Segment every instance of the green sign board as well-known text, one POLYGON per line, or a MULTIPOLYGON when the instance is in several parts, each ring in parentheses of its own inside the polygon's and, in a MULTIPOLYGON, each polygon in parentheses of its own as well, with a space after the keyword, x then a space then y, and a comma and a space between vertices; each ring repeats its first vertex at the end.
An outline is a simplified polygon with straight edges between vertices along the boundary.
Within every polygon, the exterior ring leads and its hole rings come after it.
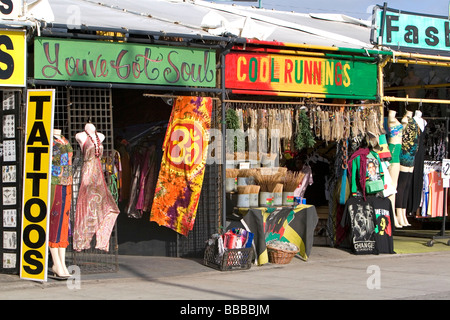
POLYGON ((450 22, 447 17, 430 15, 422 15, 414 13, 390 9, 385 10, 377 5, 374 9, 374 17, 372 29, 372 42, 391 47, 395 49, 409 48, 416 49, 435 50, 448 51, 450 48, 450 22))
POLYGON ((35 79, 71 81, 101 82, 135 84, 208 87, 216 87, 216 57, 214 51, 192 48, 173 47, 128 43, 117 43, 100 41, 61 39, 39 37, 35 38, 34 73, 35 79))

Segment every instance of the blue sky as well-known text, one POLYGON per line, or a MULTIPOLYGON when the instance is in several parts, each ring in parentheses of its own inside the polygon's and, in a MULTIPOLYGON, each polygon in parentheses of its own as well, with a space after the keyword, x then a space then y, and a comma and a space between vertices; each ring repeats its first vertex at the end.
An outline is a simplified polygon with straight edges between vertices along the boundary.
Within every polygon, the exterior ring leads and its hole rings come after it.
MULTIPOLYGON (((448 15, 449 0, 392 0, 384 1, 362 0, 262 0, 262 8, 286 11, 293 11, 303 13, 339 13, 366 20, 370 18, 371 12, 370 7, 377 4, 382 5, 386 2, 390 8, 407 11, 445 16, 448 15)), ((232 4, 249 6, 250 5, 257 6, 259 2, 226 1, 220 0, 208 0, 212 2, 232 4)))

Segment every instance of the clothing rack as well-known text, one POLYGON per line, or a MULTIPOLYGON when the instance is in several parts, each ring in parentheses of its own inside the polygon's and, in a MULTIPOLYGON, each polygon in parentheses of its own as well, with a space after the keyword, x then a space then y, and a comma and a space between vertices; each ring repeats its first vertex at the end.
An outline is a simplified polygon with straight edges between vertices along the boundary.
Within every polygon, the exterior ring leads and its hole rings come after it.
MULTIPOLYGON (((446 227, 445 228, 446 220, 446 209, 444 206, 442 222, 441 228, 438 233, 432 236, 430 240, 428 240, 426 244, 429 247, 433 247, 435 240, 442 239, 450 239, 450 235, 445 235, 446 227)), ((448 151, 449 121, 449 117, 422 117, 426 120, 445 120, 446 139, 445 143, 446 145, 445 154, 445 158, 449 157, 448 156, 448 151)), ((399 235, 403 236, 423 238, 427 238, 430 236, 419 233, 412 233, 407 231, 401 230, 402 231, 396 230, 394 235, 399 235)), ((449 191, 444 189, 444 198, 443 205, 446 206, 447 200, 447 192, 449 191)), ((433 161, 425 160, 425 162, 432 163, 438 162, 443 163, 440 161, 433 161)), ((448 240, 446 244, 450 246, 450 240, 448 240)))

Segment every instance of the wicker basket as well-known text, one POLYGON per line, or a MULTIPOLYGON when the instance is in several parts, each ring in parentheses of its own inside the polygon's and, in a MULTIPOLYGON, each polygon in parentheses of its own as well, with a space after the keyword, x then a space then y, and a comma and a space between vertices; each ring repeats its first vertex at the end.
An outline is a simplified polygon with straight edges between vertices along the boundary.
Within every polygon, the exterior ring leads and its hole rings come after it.
POLYGON ((242 270, 246 270, 251 268, 253 255, 253 248, 227 249, 224 252, 222 257, 219 256, 218 251, 216 245, 210 245, 206 247, 204 255, 204 263, 205 265, 221 271, 242 270))
POLYGON ((298 252, 299 251, 289 251, 276 248, 269 246, 267 246, 269 261, 270 263, 279 264, 289 264, 293 258, 298 252))

